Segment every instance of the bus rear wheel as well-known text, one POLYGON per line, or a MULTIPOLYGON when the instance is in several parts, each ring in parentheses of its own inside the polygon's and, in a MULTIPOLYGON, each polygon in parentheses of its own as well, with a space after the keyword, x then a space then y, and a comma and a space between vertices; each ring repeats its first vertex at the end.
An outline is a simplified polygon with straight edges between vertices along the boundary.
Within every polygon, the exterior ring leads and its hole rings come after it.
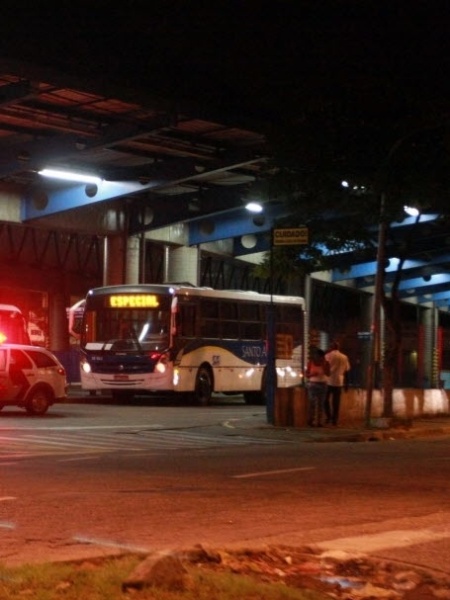
POLYGON ((210 370, 207 366, 201 366, 197 373, 194 393, 193 393, 195 402, 202 406, 210 405, 213 389, 213 381, 212 374, 210 370))

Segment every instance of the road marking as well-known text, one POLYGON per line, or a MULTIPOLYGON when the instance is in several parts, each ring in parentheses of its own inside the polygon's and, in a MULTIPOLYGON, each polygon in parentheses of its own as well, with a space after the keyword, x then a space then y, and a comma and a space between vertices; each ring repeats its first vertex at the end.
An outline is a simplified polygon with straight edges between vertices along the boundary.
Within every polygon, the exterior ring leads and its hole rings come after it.
POLYGON ((20 427, 0 427, 0 431, 8 431, 12 430, 19 431, 64 431, 92 430, 129 429, 139 431, 164 429, 168 426, 157 424, 150 424, 143 427, 141 423, 136 425, 110 425, 80 426, 42 426, 20 427))
POLYGON ((219 448, 228 446, 251 445, 257 444, 268 445, 277 445, 290 442, 282 440, 241 436, 235 436, 207 435, 187 429, 147 429, 122 431, 93 431, 94 427, 86 431, 64 431, 54 430, 43 432, 34 432, 25 431, 21 434, 0 435, 0 440, 4 442, 3 458, 15 458, 17 452, 23 451, 26 446, 26 456, 32 456, 55 453, 78 454, 119 451, 140 452, 148 452, 152 450, 177 450, 185 448, 219 448), (6 454, 9 449, 12 455, 6 454))
POLYGON ((129 551, 148 554, 150 551, 149 549, 141 547, 128 544, 119 543, 112 540, 107 540, 95 538, 84 536, 75 536, 71 539, 79 543, 96 545, 98 546, 122 549, 129 551))
POLYGON ((232 477, 237 479, 250 478, 264 476, 269 476, 279 474, 289 473, 303 471, 312 470, 316 467, 301 467, 299 468, 295 468, 279 470, 265 471, 259 472, 249 473, 238 475, 233 475, 232 477))
POLYGON ((87 456, 77 456, 70 458, 59 459, 58 462, 73 462, 90 460, 94 460, 98 459, 100 455, 91 455, 87 456))
POLYGON ((334 539, 321 542, 314 545, 323 550, 327 550, 360 553, 371 553, 391 548, 398 548, 407 547, 415 544, 436 541, 450 537, 450 529, 445 530, 437 529, 405 530, 394 530, 383 532, 376 534, 334 539))
POLYGON ((7 501, 16 500, 16 497, 10 496, 3 496, 5 497, 0 497, 0 501, 7 501))

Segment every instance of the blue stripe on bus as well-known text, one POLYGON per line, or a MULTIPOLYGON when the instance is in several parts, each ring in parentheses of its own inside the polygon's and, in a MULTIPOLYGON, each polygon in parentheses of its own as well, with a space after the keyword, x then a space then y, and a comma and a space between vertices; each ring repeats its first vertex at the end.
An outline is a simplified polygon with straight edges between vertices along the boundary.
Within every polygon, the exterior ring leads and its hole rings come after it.
POLYGON ((265 364, 267 361, 267 351, 265 341, 243 341, 221 340, 213 339, 209 340, 204 338, 201 340, 193 340, 188 342, 183 348, 183 356, 202 348, 206 348, 213 350, 216 348, 225 350, 233 354, 238 358, 250 364, 265 364))

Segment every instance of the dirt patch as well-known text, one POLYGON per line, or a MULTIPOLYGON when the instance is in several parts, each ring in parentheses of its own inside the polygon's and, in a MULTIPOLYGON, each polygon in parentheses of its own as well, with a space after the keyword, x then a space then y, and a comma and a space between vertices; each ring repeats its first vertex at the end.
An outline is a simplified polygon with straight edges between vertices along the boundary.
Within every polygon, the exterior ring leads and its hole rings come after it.
POLYGON ((309 547, 297 548, 286 546, 275 546, 257 550, 251 549, 243 549, 238 551, 220 550, 209 550, 201 546, 196 547, 182 554, 182 559, 200 569, 207 569, 230 572, 249 576, 266 583, 281 582, 289 587, 316 590, 335 598, 346 600, 366 600, 380 598, 403 600, 450 599, 450 574, 433 573, 417 566, 376 560, 366 556, 357 556, 342 552, 336 553, 324 553, 309 547))

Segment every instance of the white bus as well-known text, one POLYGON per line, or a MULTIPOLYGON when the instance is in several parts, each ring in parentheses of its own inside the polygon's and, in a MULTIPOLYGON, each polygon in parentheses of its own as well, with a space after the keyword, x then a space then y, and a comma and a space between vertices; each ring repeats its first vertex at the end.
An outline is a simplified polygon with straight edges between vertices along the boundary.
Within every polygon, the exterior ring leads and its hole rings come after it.
POLYGON ((0 343, 31 344, 30 337, 28 333, 26 320, 22 312, 17 306, 10 304, 6 304, 0 303, 0 343))
POLYGON ((304 323, 304 300, 300 297, 263 294, 247 291, 223 291, 176 284, 153 285, 140 284, 99 287, 89 291, 84 304, 80 340, 80 376, 82 389, 87 391, 108 390, 115 396, 130 397, 135 393, 150 392, 163 392, 180 393, 200 404, 208 404, 213 393, 243 394, 247 403, 265 403, 265 382, 268 360, 268 338, 273 340, 273 358, 275 362, 277 387, 293 387, 303 382, 305 336, 304 323), (269 310, 274 316, 272 334, 268 334, 269 310))

